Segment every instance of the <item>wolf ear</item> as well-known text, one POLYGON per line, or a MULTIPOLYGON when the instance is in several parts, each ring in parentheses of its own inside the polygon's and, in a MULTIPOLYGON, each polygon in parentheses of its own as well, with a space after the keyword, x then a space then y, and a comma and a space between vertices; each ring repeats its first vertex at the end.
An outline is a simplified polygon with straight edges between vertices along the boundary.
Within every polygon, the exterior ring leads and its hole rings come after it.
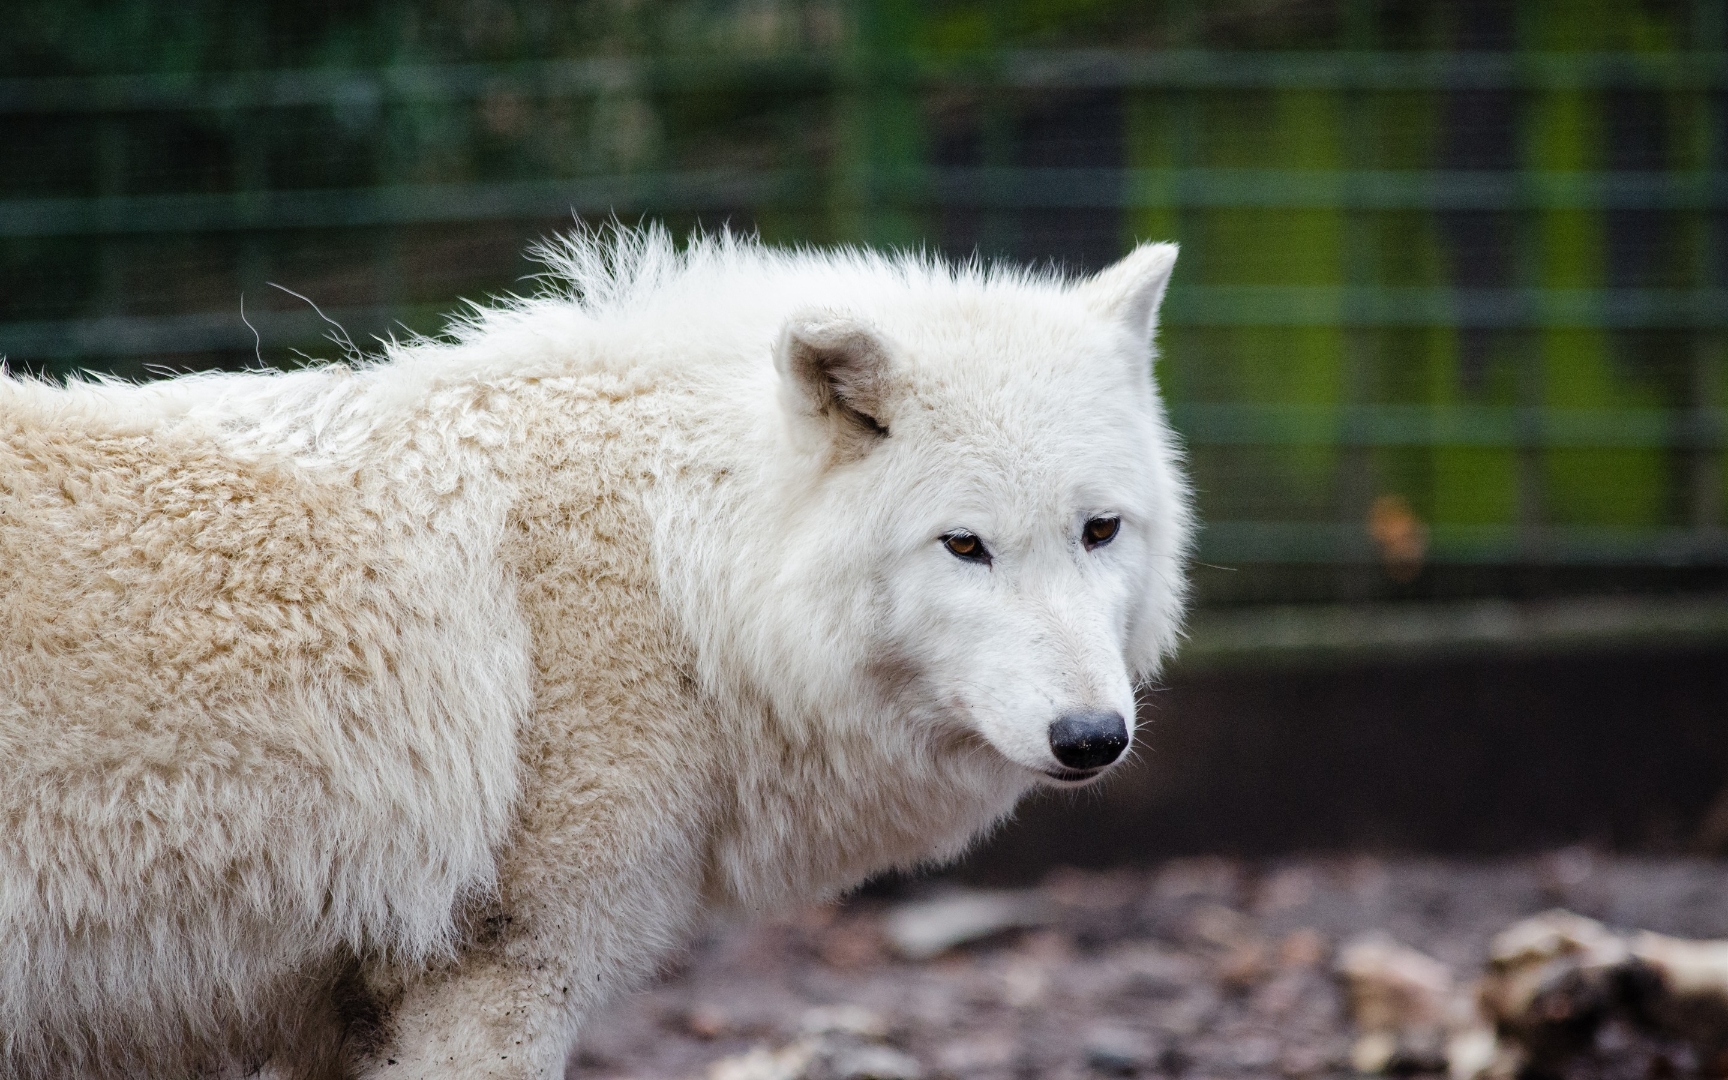
POLYGON ((1133 251, 1080 286, 1080 291, 1088 304, 1098 314, 1119 321, 1139 341, 1149 340, 1156 326, 1158 312, 1177 258, 1178 248, 1175 243, 1148 243, 1137 246, 1133 251))
POLYGON ((861 454, 889 433, 883 414, 891 365, 887 346, 874 328, 855 318, 830 312, 815 311, 796 314, 783 327, 774 353, 780 380, 780 400, 796 430, 803 430, 817 446, 824 442, 846 454, 861 454))

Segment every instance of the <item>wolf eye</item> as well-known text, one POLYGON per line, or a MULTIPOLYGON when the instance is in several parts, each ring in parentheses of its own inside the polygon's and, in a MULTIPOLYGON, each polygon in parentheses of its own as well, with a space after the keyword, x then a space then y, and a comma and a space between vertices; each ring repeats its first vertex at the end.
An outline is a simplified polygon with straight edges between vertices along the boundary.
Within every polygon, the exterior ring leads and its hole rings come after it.
POLYGON ((1083 529, 1083 538, 1085 546, 1088 550, 1107 544, 1116 537, 1120 526, 1120 518, 1112 516, 1089 518, 1083 529))
POLYGON ((991 556, 979 538, 970 532, 959 531, 945 535, 941 538, 944 545, 949 552, 958 558, 968 561, 979 562, 988 565, 991 560, 991 556))

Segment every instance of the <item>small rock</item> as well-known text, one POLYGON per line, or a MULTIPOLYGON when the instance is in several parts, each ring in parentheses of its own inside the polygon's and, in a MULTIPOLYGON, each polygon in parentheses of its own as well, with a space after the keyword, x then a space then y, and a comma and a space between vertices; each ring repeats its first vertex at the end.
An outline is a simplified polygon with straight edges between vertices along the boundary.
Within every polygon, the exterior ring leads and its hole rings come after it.
POLYGON ((958 945, 982 939, 1007 930, 1036 926, 1048 921, 1047 903, 1035 892, 1007 891, 972 891, 899 906, 888 915, 886 925, 887 939, 901 955, 913 960, 930 959, 958 945))
POLYGON ((1270 969, 1266 948, 1261 943, 1254 941, 1244 941, 1230 949, 1221 959, 1217 972, 1220 982, 1229 989, 1243 991, 1250 989, 1267 975, 1270 969))
POLYGON ((1626 943, 1597 921, 1557 909, 1519 922, 1495 937, 1490 944, 1490 970, 1478 990, 1478 999, 1491 1021, 1518 1046, 1527 1063, 1540 1066, 1561 1062, 1588 1049, 1597 1027, 1612 1011, 1618 992, 1619 973, 1630 959, 1626 943))
POLYGON ((1251 928, 1250 920, 1238 911, 1217 903, 1208 903, 1203 905, 1189 917, 1187 928, 1190 934, 1201 941, 1220 948, 1229 949, 1242 944, 1249 935, 1251 928))
POLYGON ((1234 900, 1242 891, 1242 868, 1235 862, 1217 856, 1173 860, 1165 864, 1156 877, 1153 888, 1154 896, 1164 901, 1203 897, 1221 900, 1234 900))
POLYGON ((1234 1064, 1240 1069, 1251 1072, 1264 1070, 1278 1060, 1280 1047, 1276 1040, 1266 1035, 1247 1035, 1235 1039, 1231 1051, 1231 1057, 1234 1064))
POLYGON ((1254 899, 1254 908, 1259 915, 1272 915, 1302 907, 1311 901, 1319 886, 1317 875, 1310 867, 1286 867, 1273 872, 1261 884, 1254 899))
POLYGON ((1289 934, 1279 946, 1279 962, 1286 967, 1308 968, 1317 967, 1326 959, 1327 940, 1316 930, 1309 928, 1300 928, 1289 934))
POLYGON ((1087 1033, 1084 1044, 1085 1057, 1089 1066, 1100 1071, 1120 1075, 1129 1075, 1153 1065, 1157 1059, 1157 1048, 1148 1036, 1134 1029, 1113 1025, 1097 1025, 1087 1033))
POLYGON ((1184 1037, 1195 1035, 1209 1028, 1220 1010, 1220 996, 1208 987, 1194 987, 1162 1011, 1157 1017, 1157 1023, 1161 1030, 1173 1036, 1184 1037))
POLYGON ((1192 957, 1157 946, 1137 943, 1119 950, 1112 957, 1123 974, 1123 988, 1127 993, 1148 997, 1168 997, 1176 995, 1201 977, 1201 967, 1192 957))
POLYGON ((1387 1070, 1398 1050, 1398 1038, 1396 1033, 1388 1030, 1377 1030, 1368 1032, 1359 1037, 1352 1046, 1350 1054, 1350 1065, 1356 1072, 1364 1074, 1378 1074, 1387 1070))
POLYGON ((1486 1026, 1474 1026, 1454 1033, 1448 1038, 1445 1048, 1446 1067, 1450 1080, 1471 1080, 1492 1070, 1500 1056, 1500 1048, 1494 1031, 1486 1026))
POLYGON ((1451 969, 1442 962, 1401 944, 1382 933, 1373 933, 1353 940, 1340 951, 1337 967, 1349 990, 1353 1014, 1358 1027, 1370 1032, 1396 1032, 1421 1027, 1437 1028, 1447 1020, 1453 985, 1451 969))
POLYGON ((889 1033, 890 1027, 886 1019, 876 1012, 858 1005, 841 1004, 808 1008, 800 1017, 799 1029, 804 1036, 818 1036, 836 1034, 848 1035, 870 1040, 884 1039, 889 1033))
POLYGON ((700 1004, 690 1009, 683 1019, 683 1026, 688 1033, 700 1039, 709 1040, 716 1039, 727 1033, 731 1026, 728 1016, 721 1009, 709 1004, 700 1004))
POLYGON ((1615 963, 1625 957, 1625 942, 1599 922, 1562 909, 1555 909, 1519 922, 1494 937, 1490 944, 1490 960, 1497 969, 1504 970, 1566 956, 1582 957, 1595 966, 1615 963))
POLYGON ((1367 1074, 1426 1074, 1446 1071, 1447 1067, 1443 1044, 1437 1032, 1409 1033, 1396 1033, 1388 1031, 1371 1031, 1361 1036, 1351 1047, 1350 1064, 1357 1072, 1367 1074))
POLYGON ((1303 971, 1285 971, 1258 988, 1249 999, 1249 1007, 1252 1012, 1264 1017, 1275 1018, 1281 1017, 1290 1012, 1306 999, 1312 999, 1316 988, 1314 977, 1303 971))
POLYGON ((1351 1050, 1351 1066, 1361 1073, 1420 1073, 1444 1071, 1448 1068, 1448 1034, 1453 1027, 1477 1025, 1473 1009, 1455 994, 1451 969, 1445 964, 1377 932, 1353 940, 1340 950, 1337 969, 1348 987, 1352 1016, 1362 1033, 1351 1050))
MULTIPOLYGON (((1576 1055, 1600 1051, 1598 1032, 1619 1022, 1657 1039, 1677 1040, 1676 1045, 1704 1062, 1728 1064, 1728 940, 1689 941, 1643 931, 1624 938, 1595 921, 1561 909, 1522 921, 1497 936, 1492 943, 1492 966, 1479 994, 1484 1007, 1521 1053, 1524 1065, 1555 1072, 1576 1055)), ((1663 1050, 1662 1060, 1673 1061, 1673 1054, 1663 1050)))
POLYGON ((1034 960, 1021 958, 1009 964, 1002 974, 1002 1002, 1012 1008, 1026 1008, 1034 1006, 1043 1001, 1049 982, 1044 965, 1034 960))
POLYGON ((836 920, 815 938, 816 951, 825 963, 840 970, 854 970, 869 967, 879 963, 884 959, 884 951, 880 933, 871 919, 855 919, 836 920))
POLYGON ((963 1074, 975 1071, 1006 1068, 1014 1062, 1017 1056, 1017 1047, 1013 1039, 1000 1033, 987 1033, 946 1043, 936 1054, 936 1063, 945 1072, 963 1074))
POLYGON ((816 1059, 815 1046, 807 1041, 798 1041, 775 1052, 764 1047, 756 1047, 742 1054, 720 1059, 711 1065, 707 1074, 708 1080, 806 1080, 809 1069, 816 1059))
POLYGON ((1287 1077, 1301 1077, 1312 1076, 1325 1070, 1329 1064, 1327 1054, 1320 1048, 1312 1045, 1298 1044, 1286 1048, 1279 1057, 1277 1066, 1280 1073, 1287 1077))
POLYGON ((876 1044, 862 1044, 843 1048, 835 1052, 830 1060, 828 1075, 834 1080, 921 1080, 925 1072, 917 1059, 908 1054, 890 1047, 876 1044))
POLYGON ((1728 940, 1685 940, 1645 931, 1635 935, 1628 946, 1631 956, 1659 979, 1665 992, 1676 999, 1686 999, 1705 1009, 1728 1010, 1728 940))
POLYGON ((1160 1053, 1157 1065, 1159 1070, 1170 1076, 1178 1076, 1189 1071, 1195 1063, 1195 1056, 1178 1043, 1172 1042, 1160 1053))

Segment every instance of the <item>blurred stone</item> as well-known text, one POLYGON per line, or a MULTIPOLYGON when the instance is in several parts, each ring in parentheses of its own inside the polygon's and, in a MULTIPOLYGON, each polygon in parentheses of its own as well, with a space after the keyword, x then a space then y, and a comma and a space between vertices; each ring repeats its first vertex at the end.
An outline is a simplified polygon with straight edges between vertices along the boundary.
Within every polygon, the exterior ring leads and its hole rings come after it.
POLYGON ((1137 944, 1117 950, 1113 957, 1122 974, 1122 991, 1130 995, 1153 998, 1174 997, 1200 977, 1200 966, 1192 957, 1158 946, 1137 944))
POLYGON ((1596 921, 1560 909, 1517 922, 1490 942, 1490 969, 1477 992, 1482 1008, 1501 1035, 1515 1041, 1521 1061, 1514 1066, 1563 1061, 1589 1048, 1597 1028, 1613 1009, 1618 969, 1629 959, 1625 942, 1596 921))
POLYGON ((1360 1036, 1352 1046, 1350 1057, 1350 1065, 1356 1072, 1366 1074, 1378 1074, 1386 1070, 1398 1050, 1398 1036, 1394 1031, 1379 1030, 1368 1032, 1360 1036))
POLYGON ((1039 893, 1028 891, 974 891, 957 893, 926 901, 903 904, 889 913, 885 927, 888 941, 904 957, 914 960, 929 960, 958 945, 987 938, 1007 930, 1037 926, 1047 921, 1050 915, 1048 904, 1039 893))
POLYGON ((1563 897, 1589 882, 1596 870, 1596 859, 1592 852, 1584 846, 1572 846, 1554 852, 1539 862, 1540 884, 1543 891, 1557 898, 1563 897))
POLYGON ((1311 992, 1311 977, 1301 971, 1286 971, 1260 986, 1250 1000, 1250 1007, 1255 1013, 1274 1018, 1280 1017, 1294 1009, 1304 996, 1311 992))
POLYGON ((1441 961, 1401 944, 1379 931, 1349 941, 1340 951, 1336 967, 1347 988, 1352 1016, 1361 1034, 1351 1051, 1351 1066, 1362 1073, 1445 1071, 1448 1067, 1447 1040, 1449 1029, 1461 1020, 1467 1025, 1473 1020, 1469 1013, 1458 1017, 1451 969, 1441 961))
POLYGON ((1623 938, 1596 921, 1565 911, 1552 911, 1514 925, 1495 938, 1491 946, 1491 971, 1481 990, 1482 1005, 1520 1052, 1520 1068, 1554 1071, 1579 1054, 1612 1051, 1602 1032, 1621 1027, 1676 1042, 1651 1057, 1677 1069, 1678 1056, 1689 1056, 1720 1072, 1728 1072, 1728 940, 1686 940, 1645 931, 1623 938))
POLYGON ((1604 966, 1618 962, 1625 957, 1625 942, 1597 921, 1565 910, 1555 909, 1516 923, 1494 937, 1489 945, 1489 958, 1496 971, 1503 973, 1526 969, 1532 965, 1567 957, 1576 958, 1593 966, 1604 966))
POLYGON ((1270 874, 1258 889, 1253 906, 1256 913, 1263 916, 1276 914, 1302 907, 1312 899, 1318 887, 1317 876, 1310 867, 1285 867, 1270 874))
POLYGON ((1085 871, 1070 867, 1058 867, 1046 876, 1040 887, 1043 893, 1060 905, 1088 912, 1112 911, 1130 905, 1142 889, 1141 876, 1129 871, 1085 871))
POLYGON ((1139 1031, 1117 1025, 1105 1024, 1091 1027, 1085 1036, 1084 1051, 1087 1064, 1100 1071, 1119 1075, 1130 1075, 1142 1069, 1151 1067, 1158 1059, 1158 1049, 1151 1038, 1139 1031))
POLYGON ((1245 1035, 1234 1040, 1231 1050, 1232 1063, 1242 1070, 1252 1072, 1264 1070, 1274 1064, 1278 1060, 1280 1047, 1276 1039, 1266 1035, 1245 1035))
POLYGON ((806 1035, 854 1035, 859 1039, 886 1039, 888 1035, 888 1021, 875 1011, 862 1006, 813 1006, 798 1017, 798 1030, 806 1035))
POLYGON ((708 1080, 808 1080, 809 1069, 816 1061, 815 1046, 808 1041, 799 1041, 775 1051, 762 1047, 756 1047, 743 1054, 722 1058, 711 1065, 707 1074, 708 1080))
POLYGON ((1501 1051, 1499 1043, 1492 1029, 1486 1026, 1473 1026, 1452 1034, 1447 1040, 1445 1047, 1446 1069, 1451 1080, 1468 1080, 1494 1071, 1501 1051))
POLYGON ((703 1003, 692 1008, 683 1016, 683 1027, 690 1034, 700 1039, 709 1040, 716 1039, 727 1033, 730 1028, 730 1022, 726 1013, 717 1007, 703 1003))
POLYGON ((1163 901, 1202 897, 1222 902, 1234 902, 1241 892, 1242 872, 1240 865, 1231 860, 1219 857, 1198 857, 1171 860, 1158 872, 1153 887, 1154 897, 1163 901))
POLYGON ((826 964, 840 970, 854 970, 880 963, 884 958, 881 932, 872 921, 861 919, 850 919, 837 922, 821 931, 815 941, 818 954, 826 964))
MULTIPOLYGON (((827 1027, 826 1033, 806 1036, 775 1051, 762 1046, 715 1062, 710 1068, 707 1080, 921 1080, 925 1072, 917 1059, 901 1051, 825 1023, 824 1017, 816 1017, 812 1026, 827 1027)), ((861 1018, 835 1013, 830 1016, 851 1024, 861 1018)))
POLYGON ((852 1004, 811 1007, 800 1016, 799 1029, 804 1036, 819 1036, 836 1034, 849 1035, 864 1039, 883 1039, 890 1033, 890 1025, 882 1015, 872 1010, 852 1004))
POLYGON ((1228 949, 1243 943, 1251 931, 1251 923, 1247 917, 1231 908, 1215 903, 1208 903, 1198 909, 1188 920, 1187 929, 1192 936, 1207 944, 1228 949))
POLYGON ((1350 1067, 1363 1074, 1426 1074, 1446 1071, 1448 1066, 1443 1038, 1436 1029, 1409 1032, 1373 1031, 1364 1034, 1353 1044, 1350 1055, 1350 1067))
POLYGON ((1198 986, 1191 989, 1156 1016, 1156 1022, 1161 1030, 1175 1036, 1187 1037, 1208 1029, 1220 1010, 1220 998, 1216 991, 1206 986, 1198 986))
POLYGON ((826 1080, 922 1080, 924 1073, 922 1065, 912 1056, 896 1049, 878 1044, 861 1044, 840 1048, 830 1056, 826 1080))
POLYGON ((1285 1076, 1294 1078, 1311 1076, 1326 1070, 1330 1064, 1327 1053, 1317 1047, 1305 1044, 1298 1044, 1288 1047, 1280 1054, 1277 1064, 1278 1071, 1285 1076))
POLYGON ((952 1041, 942 1046, 936 1055, 936 1063, 944 1072, 962 1074, 981 1070, 1002 1069, 1012 1065, 1018 1055, 1015 1041, 1009 1036, 999 1033, 987 1033, 952 1041))
POLYGON ((1728 1049, 1728 940, 1685 940, 1645 931, 1634 935, 1629 944, 1631 960, 1623 985, 1631 1009, 1658 1031, 1684 1040, 1718 1073, 1728 1073, 1728 1049))
POLYGON ((1452 972, 1447 964, 1398 943, 1383 933, 1375 932, 1350 941, 1340 951, 1336 969, 1346 982, 1355 1023, 1364 1030, 1397 1032, 1418 1028, 1438 1028, 1446 1021, 1453 988, 1452 972))
POLYGON ((1261 981, 1270 971, 1268 951, 1264 945, 1257 941, 1242 941, 1232 947, 1220 960, 1217 972, 1220 982, 1228 989, 1241 992, 1248 990, 1261 981))
POLYGON ((1038 1004, 1044 997, 1048 984, 1048 977, 1044 964, 1029 958, 1017 958, 1007 966, 1002 975, 1002 1002, 1012 1008, 1026 1008, 1038 1004))
POLYGON ((1195 1063, 1195 1057, 1179 1043, 1170 1042, 1159 1056, 1157 1064, 1159 1070, 1170 1076, 1179 1076, 1189 1071, 1195 1063))
POLYGON ((1279 963, 1289 967, 1309 968, 1318 966, 1326 959, 1327 941, 1316 929, 1304 927, 1291 932, 1279 946, 1279 963))

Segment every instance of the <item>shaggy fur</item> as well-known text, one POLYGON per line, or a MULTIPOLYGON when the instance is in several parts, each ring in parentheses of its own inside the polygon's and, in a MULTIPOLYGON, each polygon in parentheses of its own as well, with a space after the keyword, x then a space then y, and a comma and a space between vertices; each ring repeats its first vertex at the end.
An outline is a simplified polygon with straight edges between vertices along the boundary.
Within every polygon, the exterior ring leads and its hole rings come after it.
POLYGON ((1150 372, 1152 327, 1175 249, 1150 245, 1088 281, 863 253, 780 252, 728 237, 695 240, 684 253, 651 230, 575 237, 551 251, 551 291, 472 313, 443 340, 390 345, 378 361, 279 374, 209 374, 141 385, 0 380, 0 1074, 19 1077, 240 1075, 485 1078, 560 1076, 582 1014, 649 972, 709 911, 767 908, 846 887, 872 872, 952 856, 1052 769, 1048 724, 1072 708, 1133 709, 1134 684, 1152 676, 1178 633, 1190 515, 1150 372), (942 538, 963 528, 989 546, 990 565, 955 558, 942 538), (1079 530, 1097 514, 1121 516, 1115 541, 1087 550, 1079 530))

